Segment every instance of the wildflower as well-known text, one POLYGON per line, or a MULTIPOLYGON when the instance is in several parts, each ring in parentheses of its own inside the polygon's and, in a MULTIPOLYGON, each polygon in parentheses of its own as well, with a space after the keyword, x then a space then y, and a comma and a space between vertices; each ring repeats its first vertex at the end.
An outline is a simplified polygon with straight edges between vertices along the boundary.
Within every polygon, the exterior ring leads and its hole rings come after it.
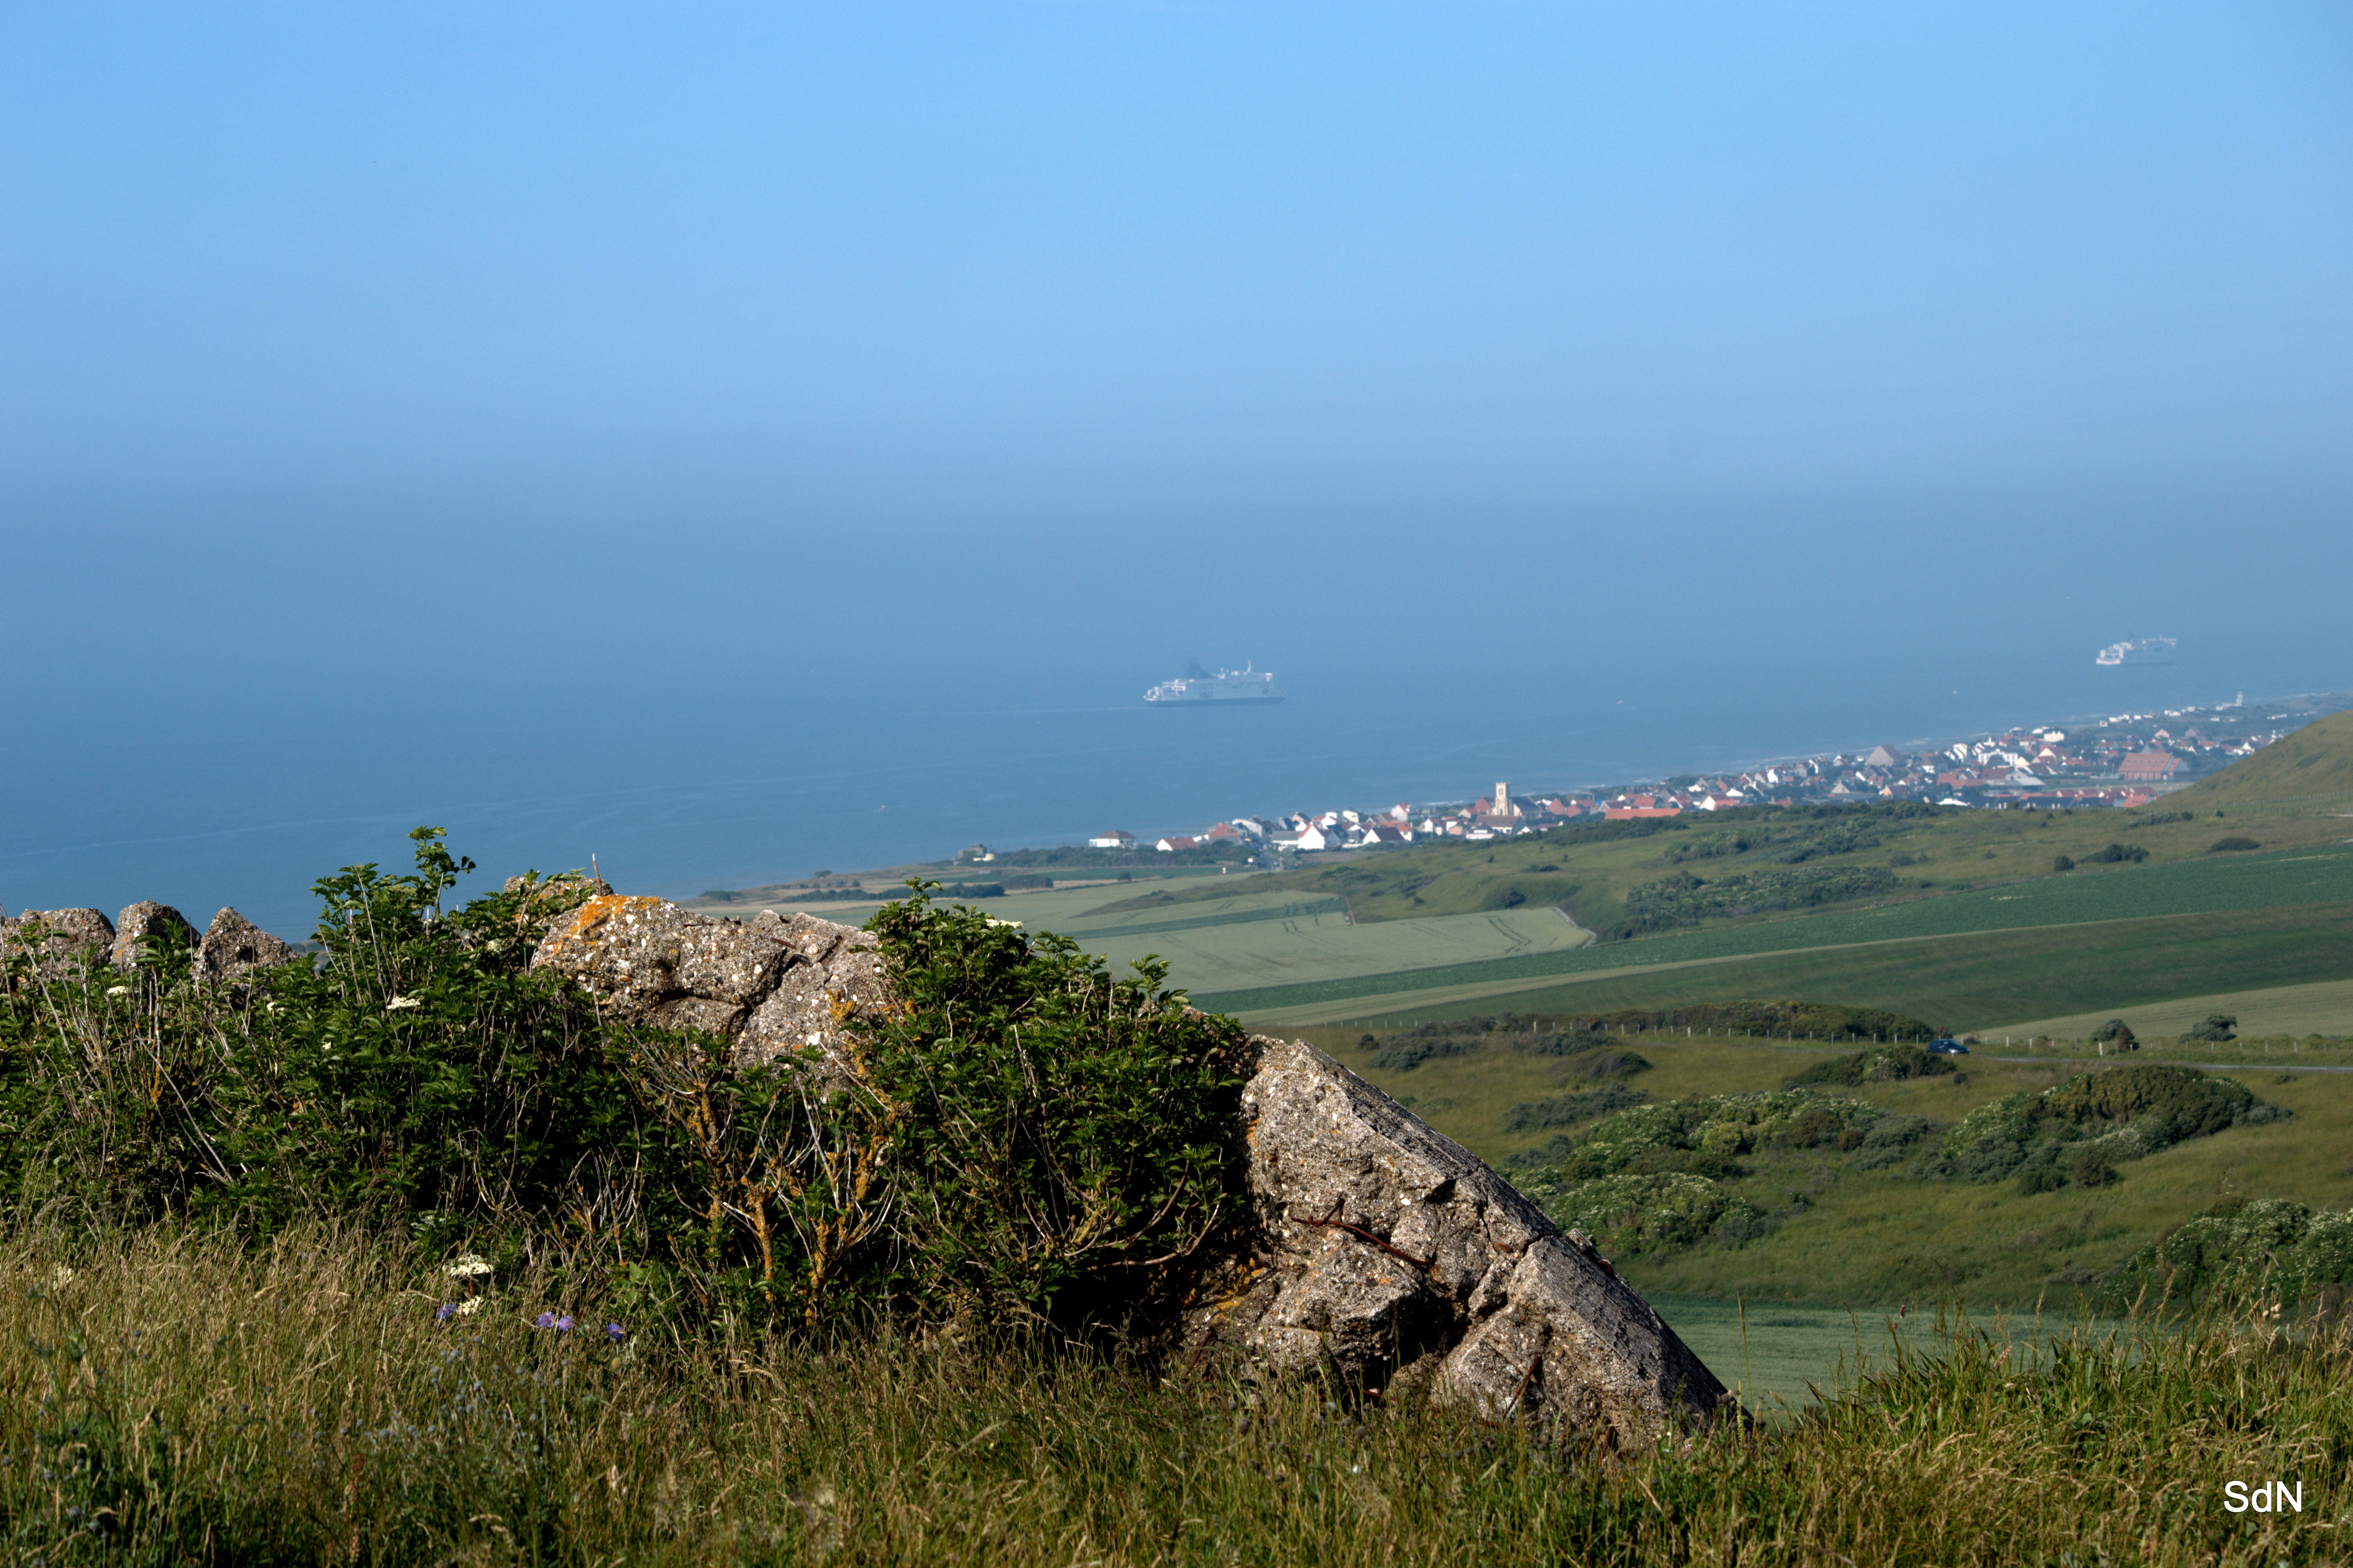
POLYGON ((444 1321, 457 1314, 459 1309, 456 1302, 444 1302, 439 1305, 435 1315, 436 1321, 444 1321))
POLYGON ((990 926, 998 928, 1021 929, 1022 925, 1021 921, 1005 920, 993 917, 985 917, 990 926))
POLYGON ((625 1331, 620 1324, 609 1321, 605 1327, 605 1334, 610 1342, 617 1343, 625 1338, 625 1331))
POLYGON ((556 1322, 555 1315, 552 1312, 543 1312, 536 1321, 535 1326, 542 1329, 550 1329, 554 1327, 556 1322))
POLYGON ((51 1282, 54 1287, 61 1288, 70 1283, 76 1277, 76 1271, 67 1265, 61 1263, 57 1265, 52 1272, 51 1282))
POLYGON ((396 1011, 420 1008, 425 1005, 417 998, 395 994, 386 1003, 386 1011, 396 1011))
POLYGON ((127 996, 129 993, 128 986, 118 985, 109 988, 105 994, 109 998, 127 996))
POLYGON ((478 1255, 468 1253, 460 1256, 448 1266, 445 1272, 452 1279, 473 1280, 491 1274, 494 1271, 494 1266, 478 1255))
POLYGON ((483 1303, 481 1298, 477 1297, 469 1299, 458 1304, 457 1310, 458 1315, 471 1315, 479 1310, 483 1303))
POLYGON ((573 1331, 575 1326, 575 1320, 568 1314, 558 1318, 554 1326, 559 1333, 567 1333, 573 1331))

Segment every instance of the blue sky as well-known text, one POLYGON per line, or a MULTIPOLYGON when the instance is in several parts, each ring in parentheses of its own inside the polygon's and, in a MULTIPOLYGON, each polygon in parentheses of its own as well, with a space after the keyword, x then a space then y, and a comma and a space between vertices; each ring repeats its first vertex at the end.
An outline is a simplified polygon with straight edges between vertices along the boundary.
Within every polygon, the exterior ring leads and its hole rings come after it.
POLYGON ((1960 694, 1951 639, 2077 661, 2113 637, 2168 630, 2203 649, 2207 683, 2303 689, 2353 684, 2337 611, 2353 556, 2353 12, 2326 5, 903 5, 15 6, 0 16, 1 649, 23 671, 12 767, 121 733, 250 732, 257 758, 320 735, 507 718, 682 724, 721 757, 729 723, 877 724, 942 692, 971 704, 1016 668, 1072 702, 1139 689, 1188 657, 1279 659, 1309 688, 1368 679, 1410 721, 1476 678, 1501 725, 1560 676, 1715 715, 1729 661, 1748 692, 1848 680, 1873 731, 1929 688, 1960 694), (1863 647, 1855 630, 1926 627, 1940 647, 1863 647))

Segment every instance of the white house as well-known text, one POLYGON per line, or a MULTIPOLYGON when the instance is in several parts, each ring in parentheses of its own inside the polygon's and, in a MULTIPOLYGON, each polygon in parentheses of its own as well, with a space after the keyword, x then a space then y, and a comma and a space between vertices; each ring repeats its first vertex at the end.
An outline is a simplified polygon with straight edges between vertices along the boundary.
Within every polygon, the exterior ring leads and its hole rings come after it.
POLYGON ((1088 839, 1088 847, 1093 847, 1119 849, 1133 848, 1136 842, 1135 835, 1122 830, 1114 829, 1088 839))
POLYGON ((1345 831, 1336 826, 1312 824, 1300 834, 1296 842, 1297 848, 1303 851, 1319 851, 1345 847, 1345 831))

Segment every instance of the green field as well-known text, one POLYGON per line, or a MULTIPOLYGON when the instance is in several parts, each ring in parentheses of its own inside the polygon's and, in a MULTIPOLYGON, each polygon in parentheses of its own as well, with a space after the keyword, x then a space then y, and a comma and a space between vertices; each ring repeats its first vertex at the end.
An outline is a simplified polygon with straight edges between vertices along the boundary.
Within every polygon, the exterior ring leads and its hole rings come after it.
POLYGON ((2079 1013, 1987 1026, 2011 1035, 2083 1038, 2111 1017, 2122 1017, 2138 1036, 2172 1036, 2218 1012, 2235 1017, 2243 1037, 2299 1037, 2316 1035, 2353 1037, 2353 979, 2264 988, 2221 992, 2161 1003, 2121 1007, 2106 1012, 2079 1013))
POLYGON ((1551 909, 1514 910, 1404 922, 1356 925, 1341 908, 1328 905, 1310 912, 1252 911, 1242 920, 1175 931, 1163 924, 1134 932, 1114 928, 1084 928, 1071 931, 1085 951, 1108 956, 1115 967, 1153 953, 1169 962, 1171 984, 1195 992, 1221 991, 1272 982, 1319 984, 1391 974, 1422 963, 1471 963, 1570 951, 1588 937, 1551 909))
MULTIPOLYGON (((1401 994, 1477 985, 1476 997, 1543 990, 1553 977, 1620 985, 1630 971, 1783 954, 1724 979, 1733 991, 1684 974, 1658 994, 1695 998, 1799 994, 1919 1012, 1886 992, 1829 994, 1805 990, 1817 975, 1855 973, 1862 983, 1922 963, 1930 972, 1970 966, 1974 952, 2025 955, 2031 970, 1991 994, 1938 992, 1941 1005, 1961 1005, 1979 1022, 2232 989, 2342 978, 2353 973, 2353 949, 2345 934, 2345 901, 2353 901, 2353 851, 2336 850, 2318 855, 2140 868, 1900 904, 1593 946, 1583 951, 1398 973, 1345 984, 1297 984, 1201 997, 1203 1005, 1268 1021, 1307 1022, 1312 1016, 1399 1016, 1417 1005, 1401 994), (2073 982, 2074 952, 2112 954, 2162 987, 2151 992, 2141 980, 2073 1001, 2051 987, 2073 982), (2232 931, 2271 929, 2260 971, 2237 973, 2228 966, 2252 952, 2232 931), (2179 983, 2168 982, 2136 952, 2179 952, 2189 970, 2179 983), (1788 984, 1761 984, 1751 977, 1764 970, 1790 972, 1788 984), (1366 1004, 1351 1015, 1328 1005, 1362 998, 1366 1004), (2297 910, 2337 910, 2335 917, 2287 915, 2297 910), (2059 937, 2050 928, 2081 928, 2059 937)), ((1648 1001, 1557 1003, 1598 1009, 1650 1005, 1648 1001)))

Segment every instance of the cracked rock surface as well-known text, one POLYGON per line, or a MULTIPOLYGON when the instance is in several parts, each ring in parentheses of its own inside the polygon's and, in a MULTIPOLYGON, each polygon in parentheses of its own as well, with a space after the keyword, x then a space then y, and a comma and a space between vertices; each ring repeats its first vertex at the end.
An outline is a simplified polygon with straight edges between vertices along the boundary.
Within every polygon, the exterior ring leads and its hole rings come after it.
POLYGON ((875 945, 862 931, 805 915, 765 911, 749 924, 692 913, 663 899, 604 895, 555 920, 533 953, 533 967, 549 967, 586 987, 617 1019, 722 1034, 734 1043, 733 1061, 741 1068, 763 1064, 787 1051, 813 1048, 832 1054, 843 1017, 888 1000, 875 945))
POLYGON ((1486 1164, 1306 1043, 1253 1037, 1259 1066, 1244 1091, 1250 1182, 1261 1242, 1221 1270, 1187 1322, 1196 1347, 1223 1342, 1280 1368, 1306 1370, 1329 1362, 1345 1376, 1424 1382, 1440 1402, 1469 1405, 1490 1417, 1525 1414, 1605 1433, 1621 1444, 1647 1441, 1665 1424, 1709 1418, 1727 1396, 1723 1385, 1579 1232, 1565 1232, 1486 1164))

